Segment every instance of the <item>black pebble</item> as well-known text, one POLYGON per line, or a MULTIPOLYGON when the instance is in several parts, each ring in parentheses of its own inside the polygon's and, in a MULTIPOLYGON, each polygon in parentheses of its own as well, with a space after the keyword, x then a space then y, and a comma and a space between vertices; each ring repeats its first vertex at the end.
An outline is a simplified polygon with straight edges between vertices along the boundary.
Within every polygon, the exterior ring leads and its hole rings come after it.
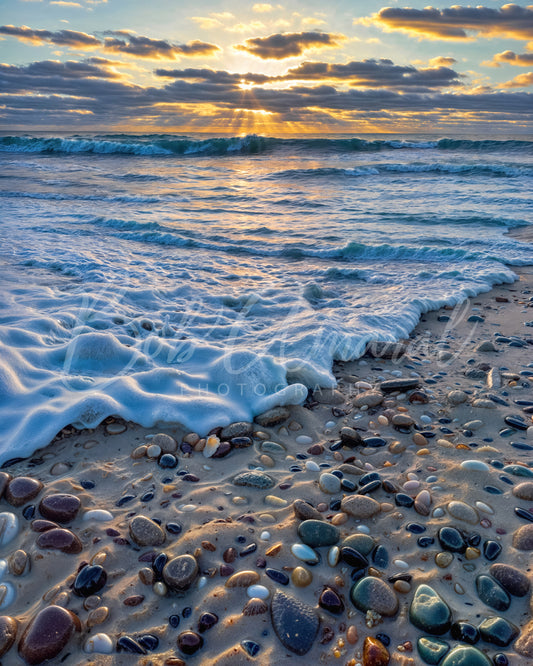
POLYGON ((137 642, 143 647, 150 651, 156 650, 159 645, 159 639, 155 635, 151 634, 146 634, 137 639, 137 642))
POLYGON ((182 530, 182 526, 178 523, 176 523, 170 522, 172 523, 167 523, 165 527, 168 532, 175 535, 180 534, 182 530))
POLYGON ((128 636, 123 636, 117 640, 117 652, 123 651, 129 653, 147 655, 147 650, 136 641, 128 636))
POLYGON ((240 643, 249 656, 254 657, 260 652, 261 646, 257 643, 251 640, 244 640, 240 643))
POLYGON ((179 615, 174 614, 170 616, 169 615, 168 621, 170 626, 174 628, 178 627, 180 623, 180 619, 179 615))
POLYGON ((87 565, 81 569, 76 578, 73 587, 74 591, 78 596, 87 597, 95 594, 104 587, 107 581, 107 574, 103 567, 96 565, 87 565))
POLYGON ((272 568, 266 568, 265 573, 269 578, 275 582, 285 586, 289 584, 289 576, 285 572, 272 568))

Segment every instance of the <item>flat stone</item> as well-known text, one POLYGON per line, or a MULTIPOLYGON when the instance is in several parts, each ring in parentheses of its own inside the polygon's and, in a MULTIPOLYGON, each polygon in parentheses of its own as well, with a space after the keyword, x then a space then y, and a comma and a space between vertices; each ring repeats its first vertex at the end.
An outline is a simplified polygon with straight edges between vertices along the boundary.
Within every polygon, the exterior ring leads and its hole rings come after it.
POLYGON ((161 527, 152 520, 144 516, 136 516, 130 521, 129 530, 131 537, 136 544, 142 547, 147 546, 155 546, 162 545, 165 540, 165 534, 161 527))
POLYGON ((8 561, 9 570, 11 574, 17 576, 21 576, 30 571, 31 565, 31 560, 29 555, 24 550, 20 549, 12 553, 9 558, 8 561))
POLYGON ((515 531, 513 535, 513 539, 512 543, 513 547, 518 550, 529 551, 533 550, 533 524, 526 524, 515 531))
POLYGON ((378 341, 374 341, 367 344, 365 354, 373 358, 391 359, 395 358, 399 358, 407 352, 407 348, 405 344, 392 342, 378 341))
POLYGON ((188 589, 195 579, 198 573, 198 564, 196 560, 192 555, 185 554, 174 558, 168 562, 163 569, 162 575, 165 582, 171 589, 182 591, 188 589))
POLYGON ((312 607, 295 598, 278 591, 274 594, 271 604, 271 612, 272 624, 277 637, 285 648, 298 655, 304 655, 311 649, 318 633, 320 624, 320 618, 312 607))
POLYGON ((533 619, 528 624, 523 627, 520 637, 516 641, 513 646, 515 651, 521 655, 525 657, 533 658, 533 619))
POLYGON ((494 352, 498 351, 498 349, 494 344, 493 342, 489 340, 484 340, 486 341, 482 341, 476 348, 475 351, 480 352, 494 352))
POLYGON ((288 419, 290 415, 290 411, 284 407, 275 407, 255 417, 254 421, 262 427, 272 427, 281 423, 288 419))
POLYGON ((438 531, 438 537, 440 544, 444 550, 452 552, 464 553, 466 549, 466 543, 460 532, 453 527, 445 526, 438 531))
POLYGON ((458 646, 448 653, 442 662, 440 666, 491 666, 492 662, 487 658, 483 652, 472 646, 458 646))
POLYGON ((485 574, 481 574, 476 577, 476 590, 481 601, 492 608, 498 611, 505 611, 510 607, 511 599, 509 595, 496 579, 491 576, 485 574))
POLYGON ((383 616, 392 617, 397 613, 399 605, 398 599, 393 588, 379 578, 371 576, 366 576, 353 585, 350 592, 350 598, 355 607, 365 613, 370 610, 378 613, 383 616))
POLYGON ((515 476, 533 478, 533 470, 530 468, 523 465, 513 464, 509 464, 504 467, 502 471, 511 475, 515 476))
POLYGON ((16 638, 18 624, 16 620, 8 616, 0 616, 0 658, 4 656, 10 649, 14 643, 16 638))
POLYGON ((83 549, 80 539, 73 533, 69 530, 61 528, 54 528, 39 534, 36 543, 39 548, 46 549, 51 549, 58 550, 65 553, 72 554, 80 553, 83 549))
POLYGON ((375 547, 376 543, 372 536, 362 533, 357 533, 347 536, 342 542, 342 547, 349 547, 366 556, 370 554, 375 547))
POLYGON ((523 572, 513 566, 502 563, 496 563, 491 565, 489 572, 493 578, 495 578, 509 594, 518 597, 523 597, 527 595, 530 589, 530 580, 523 572))
POLYGON ((340 492, 341 486, 341 481, 338 476, 335 475, 328 472, 325 472, 320 475, 319 480, 319 486, 322 491, 327 494, 335 494, 340 492))
POLYGON ((369 518, 380 512, 381 508, 380 503, 373 499, 365 495, 349 495, 344 497, 341 503, 341 510, 355 518, 364 519, 369 518))
POLYGON ((533 481, 525 481, 513 487, 512 492, 514 496, 520 499, 528 501, 533 501, 533 481))
POLYGON ((39 505, 39 510, 43 518, 60 523, 68 523, 75 519, 81 505, 81 501, 77 496, 70 494, 54 494, 43 497, 39 505))
POLYGON ((19 507, 34 499, 39 494, 43 487, 43 484, 38 480, 31 477, 26 477, 16 477, 9 482, 4 492, 4 497, 8 503, 15 507, 19 507))
POLYGON ((409 611, 409 619, 412 624, 423 631, 433 635, 442 635, 448 631, 452 623, 452 614, 451 610, 447 604, 437 592, 431 586, 424 584, 420 584, 416 590, 409 611))
POLYGON ((496 405, 492 400, 483 398, 478 398, 473 401, 472 406, 476 408, 487 409, 496 409, 496 405))
POLYGON ((410 428, 414 423, 414 419, 410 415, 401 413, 403 414, 393 414, 391 421, 394 426, 399 427, 410 428))
POLYGON ((485 619, 479 626, 479 630, 482 640, 496 645, 500 647, 506 647, 520 634, 518 627, 517 627, 504 618, 496 616, 485 619))
POLYGON ((322 520, 314 520, 312 519, 301 522, 298 528, 298 535, 303 543, 314 548, 318 547, 335 545, 339 541, 340 535, 338 528, 333 525, 322 520))
POLYGON ((23 634, 18 646, 19 654, 28 665, 36 665, 57 657, 67 645, 76 630, 81 631, 81 623, 75 615, 63 607, 53 605, 43 609, 30 621, 23 634))
POLYGON ((233 480, 233 484, 240 487, 246 487, 260 489, 270 489, 275 485, 275 481, 271 477, 264 473, 255 471, 246 471, 237 475, 233 480))
POLYGON ((450 645, 446 641, 432 637, 420 637, 417 642, 417 646, 420 656, 425 663, 432 665, 438 664, 443 659, 444 655, 448 653, 450 649, 450 645))
POLYGON ((405 391, 418 388, 420 384, 420 380, 417 378, 399 378, 395 379, 387 380, 380 383, 380 390, 384 392, 405 391))
POLYGON ((236 437, 251 437, 253 433, 253 424, 249 422, 242 421, 233 423, 223 428, 220 434, 221 439, 229 440, 236 437))
POLYGON ((176 453, 178 446, 177 441, 169 435, 164 433, 158 433, 151 439, 150 444, 155 445, 160 447, 162 453, 176 453))
POLYGON ((317 402, 323 404, 328 404, 339 405, 345 403, 345 398, 343 394, 339 391, 335 389, 325 388, 319 388, 313 392, 313 399, 317 402))
POLYGON ((377 391, 370 390, 357 394, 353 400, 353 404, 358 407, 365 405, 369 407, 374 407, 380 405, 383 401, 384 397, 383 394, 377 391))
POLYGON ((447 395, 447 399, 450 404, 454 405, 458 405, 464 403, 468 400, 468 395, 464 391, 458 390, 452 390, 447 395))
POLYGON ((472 524, 477 524, 479 520, 478 512, 472 507, 464 502, 457 500, 455 500, 448 503, 447 510, 450 515, 459 520, 472 524))
POLYGON ((4 546, 11 542, 17 535, 19 531, 19 521, 16 515, 11 512, 0 512, 0 546, 4 546))
POLYGON ((363 646, 363 666, 388 666, 390 659, 390 655, 386 647, 379 639, 368 636, 365 639, 363 646))
POLYGON ((307 502, 303 500, 298 499, 293 502, 293 509, 296 517, 301 520, 323 520, 323 515, 316 509, 307 502))
POLYGON ((343 445, 350 448, 354 448, 363 444, 362 437, 357 431, 352 428, 348 427, 343 427, 340 432, 340 437, 343 445))

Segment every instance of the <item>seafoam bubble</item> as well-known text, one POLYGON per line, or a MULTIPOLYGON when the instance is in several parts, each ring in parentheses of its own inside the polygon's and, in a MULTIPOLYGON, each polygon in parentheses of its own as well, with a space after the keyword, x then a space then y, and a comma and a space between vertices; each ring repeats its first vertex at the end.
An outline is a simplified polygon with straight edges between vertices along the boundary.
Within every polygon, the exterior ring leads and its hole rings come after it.
POLYGON ((0 515, 0 546, 6 545, 12 541, 18 532, 19 526, 19 522, 17 516, 10 512, 2 512, 0 515))

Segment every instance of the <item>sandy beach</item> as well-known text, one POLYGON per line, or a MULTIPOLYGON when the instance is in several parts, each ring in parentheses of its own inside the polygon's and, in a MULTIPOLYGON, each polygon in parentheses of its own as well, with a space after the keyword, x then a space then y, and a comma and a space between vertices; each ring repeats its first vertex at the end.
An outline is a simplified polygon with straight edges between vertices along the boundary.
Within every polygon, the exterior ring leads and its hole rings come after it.
POLYGON ((500 286, 457 307, 427 313, 404 346, 394 345, 392 358, 366 356, 356 362, 336 364, 337 390, 311 391, 305 404, 259 416, 254 424, 221 425, 207 440, 176 425, 147 429, 111 418, 94 431, 65 430, 50 446, 2 470, 2 613, 0 643, 3 664, 41 663, 43 655, 51 656, 51 663, 110 665, 138 663, 148 666, 328 663, 409 666, 425 663, 523 665, 533 659, 533 630, 530 585, 533 542, 533 363, 533 268, 525 266, 515 284, 500 286))

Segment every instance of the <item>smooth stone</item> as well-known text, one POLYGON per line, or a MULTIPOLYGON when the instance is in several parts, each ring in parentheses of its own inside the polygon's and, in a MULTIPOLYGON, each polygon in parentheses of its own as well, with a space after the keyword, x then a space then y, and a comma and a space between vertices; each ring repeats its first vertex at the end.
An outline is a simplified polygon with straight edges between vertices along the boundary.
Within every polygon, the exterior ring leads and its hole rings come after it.
POLYGON ((446 568, 452 564, 454 558, 453 553, 446 551, 435 554, 435 562, 439 568, 446 568))
POLYGON ((296 543, 291 546, 291 553, 298 559, 309 564, 317 564, 320 560, 320 556, 310 546, 300 543, 296 543))
POLYGON ((478 649, 472 646, 458 646, 450 651, 445 657, 439 666, 492 666, 490 660, 478 649))
POLYGON ((498 611, 505 611, 510 607, 511 599, 509 595, 505 590, 497 581, 497 580, 486 574, 481 574, 476 577, 476 587, 477 593, 481 601, 492 608, 498 611))
POLYGON ((513 535, 512 546, 518 550, 527 551, 533 551, 533 524, 526 524, 515 531, 513 535))
POLYGON ((340 559, 351 567, 358 570, 364 569, 368 566, 368 562, 367 558, 354 548, 347 546, 343 546, 340 550, 340 559))
POLYGON ((2 498, 4 494, 6 488, 9 482, 11 481, 12 477, 9 473, 2 471, 0 471, 0 498, 2 498))
MULTIPOLYGON (((9 558, 9 570, 12 575, 18 576, 22 576, 30 570, 31 566, 31 560, 29 555, 24 550, 20 549, 14 552, 9 558)), ((3 578, 2 574, 0 574, 0 580, 3 578)))
MULTIPOLYGON (((482 341, 476 348, 475 351, 480 352, 493 352, 498 351, 497 347, 495 346, 493 342, 489 340, 484 340, 486 341, 482 341)), ((480 320, 483 321, 483 319, 480 320)))
POLYGON ((269 428, 282 423, 290 417, 290 411, 284 407, 275 407, 259 415, 254 418, 255 423, 263 427, 269 428))
POLYGON ((515 651, 521 655, 526 657, 533 658, 533 619, 526 624, 526 625, 522 627, 522 631, 520 637, 516 641, 513 646, 515 651))
POLYGON ((226 581, 225 586, 229 588, 238 587, 248 587, 255 584, 259 582, 260 576, 257 571, 249 570, 240 571, 230 576, 226 581))
POLYGON ((248 471, 238 474, 233 480, 233 484, 240 487, 246 487, 260 489, 270 489, 275 485, 275 481, 271 477, 264 473, 255 471, 248 471))
POLYGON ((530 580, 523 572, 513 566, 501 563, 495 563, 490 566, 489 572, 492 577, 496 579, 509 594, 518 597, 523 597, 527 595, 530 589, 530 580))
POLYGON ((84 645, 84 650, 86 653, 111 654, 114 650, 114 645, 112 639, 107 634, 99 633, 88 638, 84 645))
POLYGON ((152 520, 142 515, 140 516, 135 516, 131 521, 129 527, 129 532, 131 537, 136 544, 142 547, 149 546, 157 546, 162 545, 165 541, 165 534, 159 525, 152 520))
POLYGON ((330 473, 326 472, 320 475, 319 480, 319 486, 322 491, 327 494, 336 494, 340 492, 341 486, 341 480, 336 476, 330 473))
POLYGON ((369 407, 374 407, 380 405, 383 401, 384 397, 382 393, 375 391, 370 390, 359 394, 354 397, 353 403, 356 407, 360 407, 365 405, 369 407))
POLYGON ((6 545, 12 541, 18 533, 19 529, 19 521, 17 516, 10 512, 0 512, 0 546, 6 545))
POLYGON ((193 655, 202 648, 204 641, 200 635, 192 631, 184 631, 179 634, 177 638, 177 646, 182 653, 189 656, 193 655))
POLYGON ((319 630, 320 618, 312 607, 295 598, 278 591, 274 594, 271 604, 271 615, 274 632, 284 647, 300 656, 306 654, 312 647, 319 630))
POLYGON ((248 598, 258 598, 263 600, 267 599, 270 595, 270 590, 263 585, 255 584, 248 587, 246 591, 248 598))
POLYGON ((390 655, 384 644, 378 639, 373 637, 367 636, 364 641, 363 648, 363 657, 362 666, 388 666, 390 659, 390 655))
POLYGON ((515 497, 528 501, 533 501, 533 481, 525 481, 513 487, 512 492, 515 497))
POLYGON ((369 518, 380 512, 381 508, 380 503, 373 499, 365 495, 349 495, 344 497, 341 503, 341 510, 355 518, 364 519, 369 518))
POLYGON ((479 626, 479 630, 482 640, 496 645, 500 647, 507 647, 520 633, 519 628, 504 618, 496 616, 485 619, 479 626))
POLYGON ((343 427, 340 432, 340 436, 342 444, 349 448, 354 448, 362 445, 363 441, 361 435, 357 431, 352 428, 348 427, 343 427))
POLYGON ((293 509, 296 517, 301 520, 318 520, 323 521, 324 519, 321 513, 311 505, 303 500, 298 499, 293 502, 293 509))
POLYGON ((77 496, 70 494, 58 494, 44 496, 39 504, 39 511, 43 518, 60 523, 68 523, 75 519, 81 505, 81 501, 77 496))
POLYGON ((302 521, 298 528, 298 535, 302 542, 307 545, 314 548, 318 547, 335 545, 339 541, 340 535, 338 528, 322 520, 311 520, 302 521))
POLYGON ((74 533, 66 529, 60 528, 54 528, 39 534, 36 543, 39 548, 60 550, 62 552, 70 554, 75 554, 79 553, 84 549, 80 540, 74 533))
POLYGON ((286 454, 286 447, 278 443, 268 440, 264 440, 266 441, 261 442, 259 446, 260 450, 265 453, 276 454, 286 454))
POLYGON ((423 631, 435 635, 442 635, 448 631, 452 622, 452 614, 451 610, 447 604, 437 592, 431 586, 424 584, 420 584, 416 590, 409 611, 409 619, 412 624, 423 631))
POLYGON ((265 575, 273 581, 278 584, 286 586, 290 580, 288 575, 284 572, 278 569, 271 568, 267 567, 265 570, 265 575))
POLYGON ((16 620, 8 616, 0 616, 0 658, 2 657, 10 650, 16 639, 18 624, 16 620))
POLYGON ((451 624, 450 633, 453 639, 456 640, 473 645, 479 641, 480 637, 479 630, 471 623, 463 621, 458 621, 451 624))
POLYGON ((529 478, 533 478, 533 469, 531 469, 522 465, 511 464, 504 466, 502 471, 515 476, 525 477, 529 478))
POLYGON ((437 665, 450 650, 450 645, 443 640, 431 637, 420 637, 417 642, 417 646, 420 656, 425 663, 432 665, 437 665))
POLYGON ((373 341, 368 343, 364 354, 373 357, 371 358, 392 359, 397 359, 407 353, 407 346, 403 343, 380 341, 373 341))
POLYGON ((220 439, 230 440, 236 437, 251 437, 253 433, 253 424, 249 422, 242 421, 240 422, 236 422, 224 427, 220 434, 220 439))
POLYGON ((492 400, 488 399, 480 398, 478 398, 473 401, 472 406, 476 408, 487 409, 496 409, 496 405, 492 400))
POLYGON ((362 533, 358 533, 347 536, 342 542, 342 547, 350 547, 356 550, 363 555, 368 556, 372 551, 376 544, 374 539, 370 535, 362 533))
POLYGON ((181 591, 188 589, 194 581, 198 573, 198 564, 196 560, 192 555, 185 554, 175 557, 167 562, 163 569, 162 576, 168 587, 174 590, 181 591))
POLYGON ((76 630, 81 631, 81 623, 75 615, 66 609, 53 604, 41 610, 30 622, 26 628, 19 643, 18 650, 22 659, 31 666, 39 664, 57 657, 67 645, 76 630))
POLYGON ((479 516, 474 508, 464 502, 458 500, 450 501, 446 507, 449 514, 458 520, 472 524, 477 524, 479 521, 479 516))
POLYGON ((118 652, 124 651, 124 652, 132 654, 137 654, 146 655, 147 651, 140 643, 129 636, 121 636, 117 641, 116 648, 118 652))
POLYGON ((107 522, 113 520, 113 514, 107 510, 103 509, 92 509, 87 511, 83 515, 82 520, 85 521, 94 520, 98 522, 107 522))
POLYGON ((486 540, 483 545, 483 555, 487 560, 492 561, 496 559, 500 554, 502 550, 502 546, 498 542, 491 540, 486 540))
POLYGON ((343 613, 345 609, 343 601, 337 593, 332 588, 326 587, 319 596, 318 605, 325 610, 335 615, 339 615, 343 613))
POLYGON ((407 414, 400 413, 393 415, 391 421, 393 425, 399 427, 410 428, 414 423, 414 419, 407 414))
POLYGON ((43 487, 43 484, 38 480, 31 477, 23 477, 25 476, 13 478, 7 485, 4 492, 4 497, 9 504, 16 507, 20 507, 33 499, 39 494, 43 487))
POLYGON ((530 424, 518 416, 510 415, 504 417, 504 422, 511 427, 519 430, 526 431, 530 424))
POLYGON ((293 584, 297 587, 306 587, 312 582, 313 578, 312 573, 307 569, 300 566, 296 566, 293 570, 291 574, 291 580, 293 584))
POLYGON ((101 565, 87 565, 80 570, 74 582, 73 589, 77 596, 88 597, 97 593, 104 587, 107 581, 107 574, 101 565))
POLYGON ((417 378, 398 378, 381 382, 380 389, 382 392, 405 391, 418 388, 420 384, 420 380, 417 378))
POLYGON ((438 532, 438 538, 442 548, 445 550, 452 552, 464 553, 467 545, 464 539, 458 530, 452 527, 442 527, 438 532))
POLYGON ((482 461, 476 460, 466 460, 461 463, 461 468, 471 471, 481 471, 486 472, 490 471, 490 467, 482 461))
POLYGON ((458 390, 452 390, 447 395, 447 399, 450 404, 454 405, 458 405, 464 403, 468 400, 468 395, 464 391, 458 390))
POLYGON ((379 578, 370 576, 366 576, 354 584, 350 591, 350 597, 353 604, 360 610, 365 613, 370 610, 384 616, 391 617, 395 615, 398 610, 399 604, 398 599, 394 590, 389 585, 379 578))
POLYGON ((319 388, 313 391, 313 399, 317 402, 321 404, 326 404, 339 405, 344 403, 345 399, 343 394, 339 391, 335 389, 327 388, 319 388))

